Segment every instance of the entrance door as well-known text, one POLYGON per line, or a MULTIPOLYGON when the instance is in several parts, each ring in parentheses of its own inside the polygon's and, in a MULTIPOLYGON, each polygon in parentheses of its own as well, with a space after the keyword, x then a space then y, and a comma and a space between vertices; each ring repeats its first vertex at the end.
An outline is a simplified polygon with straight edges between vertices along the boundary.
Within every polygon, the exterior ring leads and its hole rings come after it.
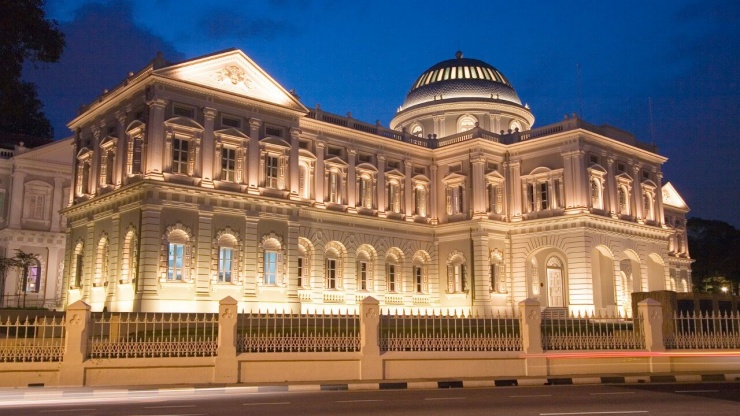
POLYGON ((564 305, 563 300, 562 269, 555 269, 547 268, 548 290, 548 307, 563 307, 564 305))

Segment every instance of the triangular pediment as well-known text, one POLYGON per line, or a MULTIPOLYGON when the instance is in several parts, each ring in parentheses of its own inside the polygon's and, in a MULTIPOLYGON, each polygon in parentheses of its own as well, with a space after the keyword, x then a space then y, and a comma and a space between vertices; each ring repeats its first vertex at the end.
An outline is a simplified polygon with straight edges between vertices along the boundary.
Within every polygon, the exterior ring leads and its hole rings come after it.
POLYGON ((22 154, 12 157, 19 162, 27 162, 36 166, 41 166, 50 164, 65 165, 72 166, 72 147, 73 137, 60 140, 34 148, 22 154))
POLYGON ((205 56, 162 68, 153 71, 153 75, 179 80, 220 90, 241 96, 255 99, 301 112, 309 112, 302 104, 240 50, 232 49, 223 52, 205 56))
POLYGON ((668 206, 682 210, 688 211, 689 208, 683 199, 669 181, 662 186, 662 198, 664 206, 668 206))

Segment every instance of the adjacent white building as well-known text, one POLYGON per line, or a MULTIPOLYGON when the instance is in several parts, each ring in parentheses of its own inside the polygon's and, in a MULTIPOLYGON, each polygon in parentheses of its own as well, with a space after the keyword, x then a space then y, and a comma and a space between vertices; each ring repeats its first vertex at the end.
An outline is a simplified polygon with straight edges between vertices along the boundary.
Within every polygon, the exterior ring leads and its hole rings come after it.
POLYGON ((653 145, 639 142, 629 133, 607 125, 595 126, 575 117, 534 129, 534 116, 502 72, 484 62, 459 55, 431 67, 416 80, 388 128, 306 107, 239 50, 228 50, 173 65, 160 58, 99 98, 68 125, 75 133, 73 203, 64 211, 68 224, 64 293, 66 305, 82 298, 96 310, 213 311, 222 297, 234 296, 243 308, 300 311, 353 309, 367 296, 377 297, 385 309, 508 310, 524 298, 538 298, 544 307, 577 310, 630 310, 630 293, 649 290, 691 290, 691 278, 684 223, 687 207, 673 187, 664 184, 661 169, 666 160, 653 145))
POLYGON ((0 257, 14 258, 18 250, 30 254, 35 254, 38 260, 29 266, 25 287, 21 271, 11 268, 6 271, 4 284, 0 284, 2 291, 2 306, 27 306, 52 308, 63 307, 62 275, 64 266, 64 256, 66 221, 60 212, 69 202, 72 171, 71 145, 73 140, 69 138, 29 149, 21 142, 12 150, 0 150, 0 257))

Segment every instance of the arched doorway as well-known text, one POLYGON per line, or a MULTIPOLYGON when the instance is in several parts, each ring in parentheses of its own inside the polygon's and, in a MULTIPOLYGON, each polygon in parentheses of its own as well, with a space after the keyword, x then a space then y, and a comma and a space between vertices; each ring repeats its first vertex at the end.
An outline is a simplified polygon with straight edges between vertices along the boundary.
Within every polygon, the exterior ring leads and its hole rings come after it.
POLYGON ((593 249, 591 258, 592 280, 594 305, 595 309, 612 308, 616 305, 615 289, 614 266, 614 259, 609 249, 604 246, 598 246, 593 249))
POLYGON ((549 307, 565 307, 563 285, 563 264, 557 257, 553 256, 548 259, 546 264, 547 286, 548 291, 547 296, 549 307))

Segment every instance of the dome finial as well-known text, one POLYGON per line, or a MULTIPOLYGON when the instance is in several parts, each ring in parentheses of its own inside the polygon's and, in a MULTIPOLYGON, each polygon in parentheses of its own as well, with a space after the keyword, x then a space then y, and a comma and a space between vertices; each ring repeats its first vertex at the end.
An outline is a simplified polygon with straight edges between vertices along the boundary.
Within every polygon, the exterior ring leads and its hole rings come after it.
POLYGON ((458 50, 455 55, 457 59, 462 59, 463 56, 463 52, 459 50, 458 50))

